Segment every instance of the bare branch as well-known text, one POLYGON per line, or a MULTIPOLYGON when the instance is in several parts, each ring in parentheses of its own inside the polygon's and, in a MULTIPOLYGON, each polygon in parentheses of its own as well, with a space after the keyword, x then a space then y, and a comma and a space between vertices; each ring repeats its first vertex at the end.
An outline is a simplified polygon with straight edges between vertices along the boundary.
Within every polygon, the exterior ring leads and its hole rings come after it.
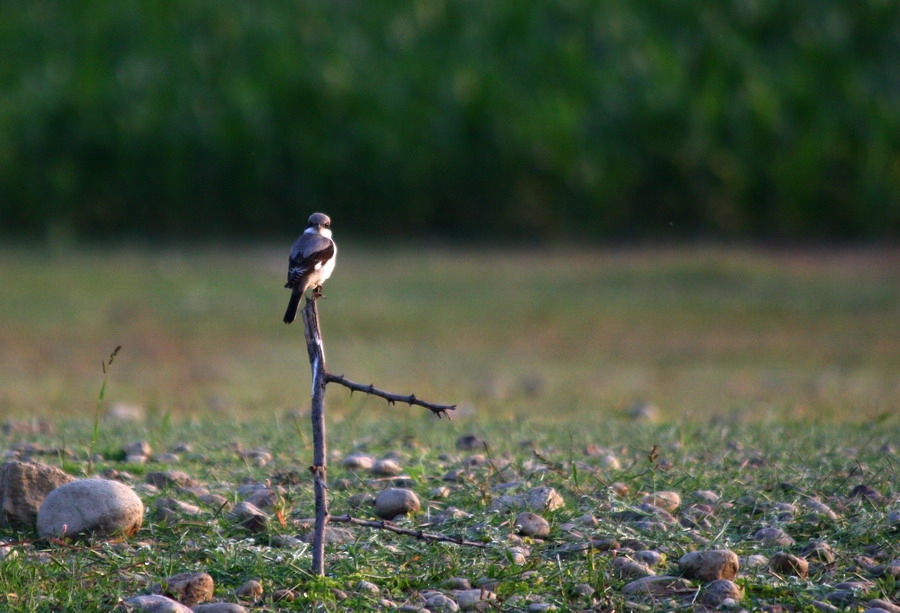
POLYGON ((407 396, 395 394, 376 389, 373 384, 367 385, 356 383, 347 379, 342 375, 336 375, 326 372, 325 377, 326 383, 334 382, 344 386, 353 391, 359 391, 371 395, 377 396, 387 400, 389 404, 393 404, 397 402, 402 402, 411 405, 418 405, 430 410, 440 418, 445 415, 450 419, 449 411, 456 409, 456 405, 442 405, 420 400, 413 393, 407 396))
POLYGON ((448 542, 456 544, 481 548, 487 547, 484 543, 466 540, 461 537, 456 537, 417 530, 407 529, 399 527, 388 521, 382 520, 365 520, 352 517, 349 514, 340 516, 330 516, 329 520, 333 523, 348 523, 373 528, 387 530, 399 534, 416 538, 422 540, 436 542, 448 542))

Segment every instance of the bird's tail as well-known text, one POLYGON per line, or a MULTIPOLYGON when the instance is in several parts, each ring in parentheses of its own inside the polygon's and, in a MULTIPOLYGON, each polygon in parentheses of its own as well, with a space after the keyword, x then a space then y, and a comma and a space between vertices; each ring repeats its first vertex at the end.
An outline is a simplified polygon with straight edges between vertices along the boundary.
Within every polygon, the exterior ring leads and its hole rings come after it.
POLYGON ((284 323, 288 324, 292 323, 295 319, 299 304, 302 296, 302 292, 295 288, 291 295, 289 303, 283 319, 284 323))

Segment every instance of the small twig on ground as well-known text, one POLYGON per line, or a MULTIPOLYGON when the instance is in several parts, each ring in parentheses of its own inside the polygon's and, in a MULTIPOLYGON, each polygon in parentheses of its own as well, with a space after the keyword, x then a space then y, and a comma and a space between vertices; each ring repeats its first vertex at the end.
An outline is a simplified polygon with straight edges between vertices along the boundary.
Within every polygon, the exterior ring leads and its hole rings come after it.
POLYGON ((401 395, 383 391, 374 387, 372 384, 368 385, 356 383, 347 379, 342 375, 336 375, 325 372, 326 383, 334 382, 344 386, 352 391, 358 391, 383 398, 393 405, 397 402, 405 403, 411 406, 416 405, 429 409, 440 418, 445 415, 450 419, 449 411, 456 409, 456 405, 442 405, 429 402, 418 399, 414 394, 406 395, 401 395))
POLYGON ((487 546, 483 543, 467 540, 462 538, 410 529, 402 528, 386 520, 366 520, 355 518, 348 514, 340 516, 330 516, 330 522, 344 523, 348 523, 361 526, 390 531, 401 535, 410 536, 421 540, 437 542, 448 542, 460 545, 482 548, 487 546))

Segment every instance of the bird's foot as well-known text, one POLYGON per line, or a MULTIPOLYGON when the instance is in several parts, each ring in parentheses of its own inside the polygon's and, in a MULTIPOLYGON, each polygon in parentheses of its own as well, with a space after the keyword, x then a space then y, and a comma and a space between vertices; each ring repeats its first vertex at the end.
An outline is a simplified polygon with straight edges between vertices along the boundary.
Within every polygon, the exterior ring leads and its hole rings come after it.
POLYGON ((313 297, 316 299, 321 298, 325 298, 324 293, 323 295, 322 287, 321 285, 317 285, 313 290, 313 297))

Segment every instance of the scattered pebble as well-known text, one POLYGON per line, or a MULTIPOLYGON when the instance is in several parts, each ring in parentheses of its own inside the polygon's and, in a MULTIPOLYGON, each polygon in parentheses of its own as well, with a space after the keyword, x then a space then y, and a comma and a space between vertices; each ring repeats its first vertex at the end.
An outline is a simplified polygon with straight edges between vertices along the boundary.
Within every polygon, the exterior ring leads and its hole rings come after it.
POLYGON ((718 579, 708 583, 701 589, 700 596, 700 602, 709 606, 716 607, 722 606, 727 600, 735 601, 739 601, 743 599, 743 592, 742 588, 730 580, 724 579, 718 579))
POLYGON ((426 601, 425 605, 427 609, 436 613, 454 613, 459 610, 459 606, 452 598, 440 593, 434 593, 426 601))
POLYGON ((484 448, 485 442, 475 435, 469 434, 470 435, 465 435, 458 438, 455 445, 457 449, 465 451, 478 450, 483 450, 484 448))
POLYGON ((665 510, 671 513, 677 509, 681 503, 681 497, 677 492, 671 491, 659 491, 644 496, 641 500, 642 503, 649 504, 665 510))
POLYGON ((613 559, 612 566, 614 573, 620 577, 626 579, 634 579, 656 575, 656 573, 647 565, 627 557, 621 556, 613 559))
POLYGON ((174 471, 156 472, 151 472, 146 475, 145 480, 148 483, 160 489, 173 488, 191 488, 198 487, 200 483, 183 472, 174 471))
POLYGON ((808 577, 809 564, 806 560, 789 553, 783 552, 778 552, 771 557, 769 563, 770 568, 777 573, 797 576, 803 578, 808 577))
POLYGON ((159 592, 174 599, 187 606, 192 606, 212 599, 214 590, 214 579, 206 572, 184 572, 165 578, 159 585, 159 592))
POLYGON ((162 595, 140 595, 130 598, 124 602, 127 611, 131 611, 145 613, 193 613, 192 609, 174 600, 162 595))
POLYGON ((704 581, 712 581, 722 579, 735 579, 739 569, 739 560, 737 555, 729 550, 692 551, 679 559, 679 565, 682 573, 686 578, 704 581))
POLYGON ((518 514, 515 521, 515 525, 518 533, 524 536, 528 536, 538 538, 546 538, 550 533, 550 526, 546 519, 536 514, 529 512, 523 512, 518 514))
POLYGON ((255 533, 261 532, 265 530, 268 523, 268 516, 261 510, 253 504, 243 501, 234 506, 227 516, 249 531, 255 533))
POLYGON ((378 586, 371 582, 362 580, 357 583, 355 588, 357 592, 361 592, 366 593, 371 595, 375 595, 380 594, 381 590, 378 586))
POLYGON ((393 519, 398 516, 419 512, 421 509, 421 503, 417 495, 413 491, 403 488, 389 488, 379 493, 375 501, 375 512, 377 516, 386 519, 393 519))
POLYGON ((622 589, 622 593, 626 596, 632 596, 654 598, 662 598, 670 596, 675 596, 692 595, 696 593, 696 589, 685 579, 679 577, 667 576, 650 576, 635 580, 625 585, 622 589))
POLYGON ((389 458, 388 458, 375 461, 371 468, 372 475, 381 476, 393 476, 398 475, 402 472, 402 468, 396 460, 389 458))
POLYGON ((771 527, 765 527, 757 531, 753 536, 753 540, 768 542, 782 546, 790 546, 794 544, 794 539, 785 532, 779 528, 771 527))
POLYGON ((345 456, 340 465, 349 470, 367 470, 371 469, 375 462, 375 458, 367 454, 359 452, 353 452, 345 456))
POLYGON ((126 457, 137 456, 149 457, 152 453, 152 448, 149 442, 145 440, 139 440, 141 441, 136 441, 123 445, 122 450, 123 453, 126 457))
POLYGON ((251 579, 236 589, 234 593, 237 598, 245 600, 257 600, 263 595, 263 587, 261 582, 257 580, 251 579))
POLYGON ((465 611, 489 611, 495 609, 496 598, 496 594, 491 591, 482 589, 468 589, 464 590, 455 590, 453 593, 454 598, 460 610, 465 611))

